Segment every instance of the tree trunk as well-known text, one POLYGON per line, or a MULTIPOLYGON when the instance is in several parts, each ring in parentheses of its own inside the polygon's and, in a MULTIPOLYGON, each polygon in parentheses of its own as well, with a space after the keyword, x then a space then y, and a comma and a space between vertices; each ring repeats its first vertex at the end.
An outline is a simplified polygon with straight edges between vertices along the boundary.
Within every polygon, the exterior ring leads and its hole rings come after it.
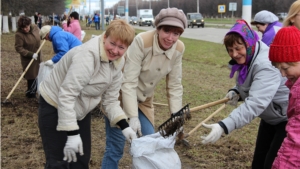
POLYGON ((16 17, 13 17, 11 18, 12 24, 12 32, 16 32, 17 31, 16 22, 17 24, 16 17))
POLYGON ((8 24, 9 26, 8 21, 8 16, 3 16, 3 33, 9 33, 10 31, 9 32, 9 27, 8 24))

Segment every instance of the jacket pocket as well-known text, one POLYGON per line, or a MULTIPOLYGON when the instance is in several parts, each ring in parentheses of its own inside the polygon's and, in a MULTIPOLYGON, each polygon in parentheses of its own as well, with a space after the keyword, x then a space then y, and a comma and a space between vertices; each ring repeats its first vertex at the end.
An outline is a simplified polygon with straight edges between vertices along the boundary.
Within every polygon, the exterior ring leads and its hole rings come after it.
POLYGON ((273 102, 270 103, 270 104, 259 117, 261 118, 268 123, 272 125, 275 125, 287 119, 286 112, 286 110, 280 105, 273 102))

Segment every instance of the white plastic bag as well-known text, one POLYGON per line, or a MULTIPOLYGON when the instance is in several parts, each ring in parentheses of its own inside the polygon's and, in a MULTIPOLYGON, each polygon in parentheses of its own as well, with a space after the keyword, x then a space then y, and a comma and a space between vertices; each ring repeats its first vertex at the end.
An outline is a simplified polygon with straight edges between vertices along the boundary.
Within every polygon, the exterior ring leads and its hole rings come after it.
POLYGON ((39 66, 39 70, 37 78, 37 90, 38 94, 40 94, 39 91, 39 86, 42 81, 50 74, 55 65, 55 64, 52 66, 47 66, 46 67, 45 62, 41 62, 39 66))
POLYGON ((176 135, 171 136, 167 138, 163 138, 158 132, 156 133, 151 135, 147 135, 137 139, 132 140, 130 151, 130 152, 133 157, 132 161, 133 163, 132 168, 135 169, 181 169, 181 162, 179 157, 177 153, 174 149, 174 145, 176 141, 176 135))
POLYGON ((85 31, 81 31, 81 40, 82 42, 86 34, 85 31))

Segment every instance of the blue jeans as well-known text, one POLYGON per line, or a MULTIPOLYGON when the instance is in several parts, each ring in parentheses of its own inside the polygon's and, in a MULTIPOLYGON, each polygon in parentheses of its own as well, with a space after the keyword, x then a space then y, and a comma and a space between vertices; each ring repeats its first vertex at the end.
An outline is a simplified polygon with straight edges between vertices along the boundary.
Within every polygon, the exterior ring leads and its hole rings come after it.
MULTIPOLYGON (((101 168, 104 169, 118 169, 118 165, 119 161, 122 157, 125 144, 125 138, 122 133, 122 130, 119 128, 110 126, 110 123, 107 117, 105 117, 106 137, 106 146, 104 156, 102 160, 101 168)), ((151 123, 143 113, 139 110, 139 118, 141 125, 142 134, 145 135, 153 134, 155 131, 153 126, 151 123)))

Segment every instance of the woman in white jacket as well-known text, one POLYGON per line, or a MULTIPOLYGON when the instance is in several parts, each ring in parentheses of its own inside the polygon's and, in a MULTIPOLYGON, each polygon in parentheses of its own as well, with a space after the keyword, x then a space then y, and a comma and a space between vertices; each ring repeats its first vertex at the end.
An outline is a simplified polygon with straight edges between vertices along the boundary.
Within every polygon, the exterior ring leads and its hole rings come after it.
POLYGON ((127 117, 120 106, 118 99, 119 92, 122 82, 122 71, 125 61, 123 55, 133 40, 135 34, 135 30, 123 20, 114 20, 108 27, 106 31, 102 35, 92 39, 80 46, 74 48, 64 55, 47 78, 41 83, 39 89, 41 94, 40 98, 39 115, 39 127, 46 158, 45 168, 49 169, 54 168, 88 169, 91 151, 91 133, 90 129, 91 121, 91 116, 89 112, 97 106, 102 99, 102 106, 110 121, 110 125, 120 127, 124 136, 129 141, 137 136, 126 121, 127 117))

